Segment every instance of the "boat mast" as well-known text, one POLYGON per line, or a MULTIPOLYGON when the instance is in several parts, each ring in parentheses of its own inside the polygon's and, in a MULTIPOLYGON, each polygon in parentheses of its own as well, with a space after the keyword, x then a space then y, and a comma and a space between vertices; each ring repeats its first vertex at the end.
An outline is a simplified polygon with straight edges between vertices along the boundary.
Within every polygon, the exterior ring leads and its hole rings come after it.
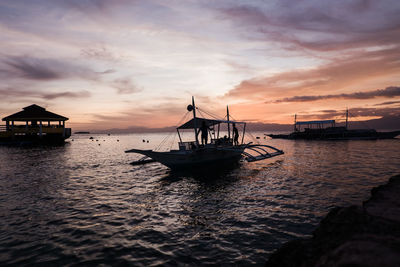
POLYGON ((348 108, 346 108, 346 123, 345 126, 347 130, 348 127, 348 108))
POLYGON ((230 130, 229 115, 229 109, 227 105, 227 117, 228 131, 228 140, 230 140, 230 130))
POLYGON ((198 134, 197 128, 196 113, 196 108, 194 100, 194 98, 192 95, 192 100, 193 112, 194 126, 194 130, 196 143, 197 147, 199 145, 198 134))
POLYGON ((294 131, 296 132, 297 131, 296 122, 297 118, 297 114, 295 114, 294 119, 294 131))

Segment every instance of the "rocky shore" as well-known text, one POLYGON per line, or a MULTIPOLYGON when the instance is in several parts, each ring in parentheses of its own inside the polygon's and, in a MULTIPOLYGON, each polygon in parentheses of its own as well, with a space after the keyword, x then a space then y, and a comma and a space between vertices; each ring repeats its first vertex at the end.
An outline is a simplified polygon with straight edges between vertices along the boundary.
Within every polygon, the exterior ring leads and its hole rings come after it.
POLYGON ((335 208, 329 212, 327 216, 322 220, 314 232, 312 237, 308 239, 293 240, 285 244, 279 249, 271 255, 265 266, 305 266, 400 266, 400 175, 392 177, 387 184, 372 188, 371 197, 360 206, 353 206, 342 208, 335 208))

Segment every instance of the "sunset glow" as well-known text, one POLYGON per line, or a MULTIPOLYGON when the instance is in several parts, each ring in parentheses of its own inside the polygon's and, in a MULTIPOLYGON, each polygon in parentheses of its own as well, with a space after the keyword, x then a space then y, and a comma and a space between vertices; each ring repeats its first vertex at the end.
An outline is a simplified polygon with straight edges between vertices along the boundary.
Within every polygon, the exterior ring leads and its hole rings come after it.
POLYGON ((347 1, 200 1, 171 1, 85 0, 57 1, 49 0, 27 1, 11 0, 0 2, 0 59, 1 95, 0 116, 4 117, 34 103, 69 118, 68 126, 76 130, 93 130, 135 127, 159 128, 176 125, 186 111, 186 107, 194 95, 199 106, 214 113, 223 115, 227 104, 236 119, 260 123, 292 123, 295 112, 303 119, 341 117, 345 109, 349 108, 358 120, 393 118, 387 121, 400 123, 400 1, 347 1))

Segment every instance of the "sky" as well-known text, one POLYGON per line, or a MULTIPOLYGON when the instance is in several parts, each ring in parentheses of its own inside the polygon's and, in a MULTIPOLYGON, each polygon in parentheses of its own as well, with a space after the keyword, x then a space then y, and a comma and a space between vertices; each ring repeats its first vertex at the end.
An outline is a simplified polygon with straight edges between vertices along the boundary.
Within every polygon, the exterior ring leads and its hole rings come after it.
POLYGON ((66 124, 74 130, 91 130, 136 127, 158 128, 177 125, 186 112, 186 107, 194 96, 198 107, 223 117, 227 104, 235 119, 259 123, 292 123, 294 114, 298 115, 299 120, 343 118, 347 107, 356 121, 400 116, 400 1, 349 0, 327 1, 305 0, 258 0, 180 0, 1 0, 0 5, 0 116, 4 117, 34 103, 70 119, 66 124))

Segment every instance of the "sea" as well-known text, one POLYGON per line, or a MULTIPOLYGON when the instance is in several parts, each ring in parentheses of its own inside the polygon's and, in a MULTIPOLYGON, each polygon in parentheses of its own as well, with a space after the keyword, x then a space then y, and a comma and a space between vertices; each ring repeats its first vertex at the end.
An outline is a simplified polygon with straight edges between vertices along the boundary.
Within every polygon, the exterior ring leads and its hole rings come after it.
POLYGON ((242 162, 237 166, 220 170, 208 169, 173 172, 158 162, 134 167, 131 162, 140 159, 141 155, 123 152, 131 148, 148 149, 161 149, 175 148, 177 139, 173 133, 107 134, 72 135, 63 147, 0 147, 0 266, 126 266, 202 266, 206 265, 229 266, 263 266, 271 253, 288 241, 300 238, 310 237, 321 219, 335 206, 359 205, 368 198, 373 187, 386 183, 390 177, 400 173, 400 139, 365 141, 313 141, 269 139, 260 131, 244 141, 274 146, 285 151, 284 155, 252 163, 242 162))

